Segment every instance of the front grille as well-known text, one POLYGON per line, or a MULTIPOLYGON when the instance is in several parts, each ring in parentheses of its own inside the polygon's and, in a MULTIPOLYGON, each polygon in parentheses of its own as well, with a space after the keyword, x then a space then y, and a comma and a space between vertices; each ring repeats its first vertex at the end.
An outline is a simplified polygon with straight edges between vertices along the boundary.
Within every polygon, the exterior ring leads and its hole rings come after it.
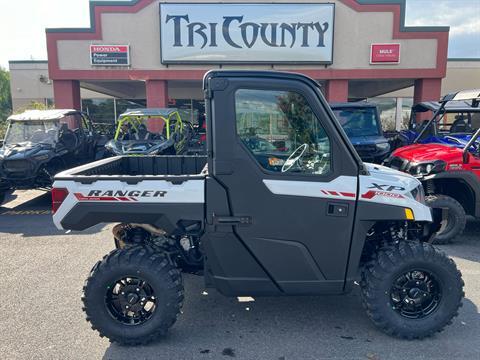
POLYGON ((33 171, 33 167, 31 162, 27 160, 7 160, 3 162, 3 169, 8 172, 28 172, 33 171))
POLYGON ((368 145, 354 145, 355 148, 362 161, 369 162, 374 162, 377 151, 376 145, 374 144, 370 144, 368 145))
POLYGON ((376 153, 377 149, 375 144, 370 144, 368 145, 355 145, 355 148, 359 154, 360 155, 366 155, 366 156, 370 155, 370 156, 375 153, 376 153))

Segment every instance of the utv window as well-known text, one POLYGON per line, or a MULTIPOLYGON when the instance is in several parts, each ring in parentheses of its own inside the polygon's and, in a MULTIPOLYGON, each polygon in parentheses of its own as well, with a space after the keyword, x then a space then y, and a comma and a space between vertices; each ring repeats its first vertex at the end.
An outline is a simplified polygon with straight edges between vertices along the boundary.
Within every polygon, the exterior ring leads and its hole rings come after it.
POLYGON ((373 108, 367 107, 365 108, 342 108, 333 110, 334 114, 349 137, 366 136, 377 136, 381 135, 381 128, 375 107, 373 108))
POLYGON ((47 120, 43 121, 36 120, 32 121, 12 121, 9 126, 5 136, 4 145, 12 145, 26 143, 31 143, 35 144, 39 143, 50 144, 54 145, 58 138, 59 128, 59 122, 54 120, 47 120))
POLYGON ((330 142, 323 128, 304 97, 299 93, 287 91, 261 90, 241 89, 236 92, 235 98, 237 134, 247 149, 264 169, 275 172, 290 173, 317 174, 321 175, 329 172, 331 167, 330 158, 330 142))

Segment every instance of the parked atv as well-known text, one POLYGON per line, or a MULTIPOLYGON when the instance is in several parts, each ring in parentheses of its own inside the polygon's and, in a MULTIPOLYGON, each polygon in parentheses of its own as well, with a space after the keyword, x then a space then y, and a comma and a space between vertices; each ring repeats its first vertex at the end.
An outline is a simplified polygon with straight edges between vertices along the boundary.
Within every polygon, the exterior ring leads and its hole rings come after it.
POLYGON ((383 134, 377 107, 375 104, 366 102, 348 102, 346 103, 336 103, 330 104, 331 108, 359 155, 363 161, 371 162, 381 164, 386 157, 390 154, 390 144, 383 134))
POLYGON ((203 78, 207 115, 207 156, 122 156, 105 159, 57 174, 52 195, 55 225, 60 229, 84 230, 99 223, 123 223, 114 228, 115 248, 92 268, 84 287, 82 298, 87 319, 95 330, 112 341, 130 345, 147 343, 164 335, 180 315, 185 296, 181 272, 203 274, 206 285, 228 296, 267 296, 344 294, 359 284, 365 309, 375 325, 388 334, 408 339, 428 337, 443 329, 456 316, 463 297, 463 281, 454 261, 425 241, 429 236, 430 208, 425 205, 421 183, 410 175, 377 165, 363 163, 328 106, 317 82, 298 74, 260 71, 211 71, 203 78), (283 141, 287 146, 275 146, 275 152, 286 159, 281 166, 273 167, 263 161, 273 149, 263 143, 250 147, 245 138, 253 124, 242 120, 243 114, 263 110, 262 120, 272 125, 269 133, 255 132, 267 142, 283 141))
MULTIPOLYGON (((434 221, 437 226, 438 231, 432 239, 435 243, 442 244, 451 242, 464 231, 466 223, 466 215, 480 217, 480 147, 478 139, 480 133, 478 129, 461 148, 459 144, 432 143, 428 144, 415 144, 396 149, 385 163, 389 167, 410 173, 421 181, 425 189, 427 202, 434 210, 434 221)), ((473 108, 477 108, 480 97, 480 90, 469 90, 447 95, 440 101, 441 106, 436 111, 433 118, 438 117, 450 101, 470 101, 473 108)))
POLYGON ((148 108, 129 110, 119 116, 116 131, 113 139, 106 144, 107 151, 112 155, 148 155, 171 154, 181 154, 186 151, 187 145, 190 137, 192 133, 190 124, 182 121, 181 117, 177 109, 171 108, 148 108))
POLYGON ((449 145, 461 148, 470 140, 475 130, 480 128, 480 108, 474 104, 459 100, 457 101, 450 101, 442 106, 442 102, 431 101, 415 104, 412 108, 408 129, 397 133, 396 139, 392 145, 395 149, 404 146, 416 143, 424 144, 433 143, 437 143, 449 145), (437 114, 428 121, 418 124, 416 119, 418 114, 423 114, 428 113, 437 114), (440 107, 443 110, 439 111, 440 107))
POLYGON ((3 145, 0 149, 0 204, 8 190, 21 189, 48 188, 52 185, 54 175, 58 172, 96 159, 97 148, 105 146, 103 139, 94 133, 91 122, 87 115, 75 110, 30 110, 20 114, 8 117, 8 126, 3 145))

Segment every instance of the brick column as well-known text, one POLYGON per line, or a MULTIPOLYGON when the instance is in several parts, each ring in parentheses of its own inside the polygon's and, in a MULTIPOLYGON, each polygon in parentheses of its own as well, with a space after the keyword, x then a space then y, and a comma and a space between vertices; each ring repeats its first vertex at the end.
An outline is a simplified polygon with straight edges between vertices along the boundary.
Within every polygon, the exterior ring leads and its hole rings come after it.
POLYGON ((325 95, 328 102, 348 102, 348 80, 337 79, 335 80, 327 80, 325 88, 325 95))
POLYGON ((72 109, 81 110, 80 82, 77 80, 53 80, 53 87, 55 108, 60 109, 72 109))
POLYGON ((146 93, 147 107, 164 108, 168 107, 168 90, 167 81, 163 80, 146 80, 146 93))
MULTIPOLYGON (((414 85, 414 104, 425 101, 439 101, 441 96, 441 87, 442 79, 438 78, 434 78, 432 79, 419 79, 415 80, 414 85)), ((432 113, 426 112, 424 113, 418 113, 416 117, 416 121, 419 122, 431 118, 432 113)))

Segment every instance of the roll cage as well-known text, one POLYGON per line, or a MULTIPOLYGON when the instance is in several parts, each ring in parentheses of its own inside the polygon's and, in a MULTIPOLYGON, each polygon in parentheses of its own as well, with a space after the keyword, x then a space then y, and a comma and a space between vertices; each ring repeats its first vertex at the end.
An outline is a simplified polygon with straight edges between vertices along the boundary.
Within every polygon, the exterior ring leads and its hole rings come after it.
POLYGON ((158 108, 160 109, 142 109, 128 110, 124 113, 120 115, 117 121, 117 125, 114 137, 114 140, 117 141, 124 125, 130 125, 137 132, 139 127, 142 124, 143 120, 154 119, 160 119, 165 122, 166 134, 166 138, 170 140, 172 129, 174 133, 183 131, 184 125, 183 121, 177 109, 158 108))
POLYGON ((420 112, 433 111, 433 115, 429 121, 423 127, 414 140, 413 143, 417 143, 422 137, 427 130, 429 128, 433 125, 434 136, 438 136, 438 123, 445 114, 450 113, 480 113, 480 89, 475 89, 471 90, 465 90, 445 95, 439 102, 426 102, 415 105, 412 109, 412 115, 410 121, 414 121, 415 112, 420 112), (449 106, 449 104, 453 104, 455 102, 453 106, 449 106))
POLYGON ((65 122, 69 130, 77 130, 84 134, 93 135, 94 130, 92 122, 87 113, 72 109, 53 109, 49 110, 27 110, 22 113, 12 115, 7 118, 7 126, 6 135, 8 134, 13 123, 30 123, 50 121, 61 121, 70 116, 79 116, 79 121, 75 123, 78 124, 78 128, 72 128, 72 123, 68 121, 65 122))

